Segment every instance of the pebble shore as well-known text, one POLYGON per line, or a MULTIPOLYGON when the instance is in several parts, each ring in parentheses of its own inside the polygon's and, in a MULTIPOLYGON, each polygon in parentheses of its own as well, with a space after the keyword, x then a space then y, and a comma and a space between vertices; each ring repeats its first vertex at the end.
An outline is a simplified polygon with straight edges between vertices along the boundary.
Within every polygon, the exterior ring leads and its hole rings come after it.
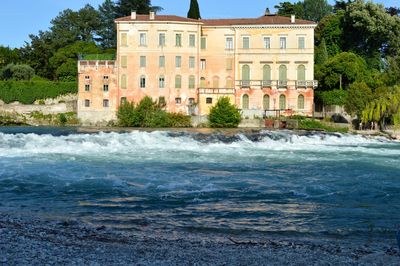
POLYGON ((27 216, 5 213, 0 211, 0 265, 386 265, 400 265, 400 253, 394 240, 389 243, 361 243, 357 245, 341 240, 311 240, 264 238, 222 235, 198 235, 191 233, 170 233, 166 235, 157 233, 134 233, 118 231, 103 226, 99 227, 93 227, 77 221, 73 221, 27 216))

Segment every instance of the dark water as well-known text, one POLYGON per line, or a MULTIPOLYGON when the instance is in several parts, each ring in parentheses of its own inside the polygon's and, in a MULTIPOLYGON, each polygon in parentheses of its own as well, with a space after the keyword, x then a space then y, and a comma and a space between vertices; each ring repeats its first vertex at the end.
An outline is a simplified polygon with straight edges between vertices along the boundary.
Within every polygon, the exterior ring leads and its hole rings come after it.
POLYGON ((304 134, 283 131, 277 132, 265 132, 250 136, 238 135, 233 138, 215 135, 207 136, 190 133, 151 132, 78 134, 72 129, 30 128, 0 128, 0 167, 0 211, 28 211, 42 214, 77 218, 96 225, 104 225, 127 230, 170 230, 242 233, 252 232, 282 235, 393 238, 397 226, 400 222, 400 143, 378 138, 368 138, 350 135, 304 134))

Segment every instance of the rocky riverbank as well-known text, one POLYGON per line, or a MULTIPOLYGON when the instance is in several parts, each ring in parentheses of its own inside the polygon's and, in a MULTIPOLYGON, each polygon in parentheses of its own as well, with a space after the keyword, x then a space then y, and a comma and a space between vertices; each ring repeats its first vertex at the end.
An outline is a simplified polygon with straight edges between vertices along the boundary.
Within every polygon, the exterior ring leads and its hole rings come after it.
POLYGON ((126 265, 300 265, 397 265, 400 261, 400 253, 397 248, 394 241, 379 244, 333 240, 311 240, 264 238, 222 235, 182 233, 176 232, 146 234, 139 232, 126 232, 116 231, 103 226, 95 228, 76 221, 60 220, 53 218, 32 218, 31 216, 10 214, 2 212, 0 218, 0 265, 126 265))

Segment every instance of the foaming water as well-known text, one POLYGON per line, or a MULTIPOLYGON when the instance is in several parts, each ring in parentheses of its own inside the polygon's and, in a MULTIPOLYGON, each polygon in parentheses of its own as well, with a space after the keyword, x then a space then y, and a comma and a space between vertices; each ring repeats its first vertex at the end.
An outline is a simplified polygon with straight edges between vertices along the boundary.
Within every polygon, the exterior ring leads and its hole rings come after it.
POLYGON ((383 138, 368 138, 356 135, 280 131, 230 135, 157 131, 149 132, 78 134, 72 131, 59 131, 50 129, 34 133, 24 128, 18 132, 6 128, 0 136, 0 210, 23 210, 79 218, 97 225, 105 225, 128 230, 162 230, 169 229, 228 232, 260 232, 317 235, 391 237, 400 218, 400 144, 383 138))

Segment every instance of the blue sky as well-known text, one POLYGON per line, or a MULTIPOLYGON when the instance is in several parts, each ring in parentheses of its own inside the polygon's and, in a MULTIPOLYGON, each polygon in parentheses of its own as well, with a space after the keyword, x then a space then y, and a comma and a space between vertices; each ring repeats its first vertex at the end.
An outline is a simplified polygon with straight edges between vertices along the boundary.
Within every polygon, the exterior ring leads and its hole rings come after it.
MULTIPOLYGON (((29 41, 28 35, 32 33, 37 34, 39 30, 46 30, 50 25, 51 19, 58 15, 58 13, 67 8, 76 10, 88 3, 96 7, 104 1, 102 0, 21 0, 17 1, 7 0, 2 0, 0 11, 0 45, 14 47, 19 47, 23 45, 25 41, 29 41)), ((254 17, 262 15, 267 6, 272 10, 274 5, 285 0, 233 0, 198 0, 203 18, 243 17, 254 17)), ((153 0, 151 4, 163 6, 164 10, 162 13, 169 14, 174 14, 182 16, 186 16, 190 0, 153 0)), ((399 6, 399 0, 375 0, 374 2, 384 3, 387 6, 399 6)), ((331 4, 335 1, 330 0, 331 4)))

